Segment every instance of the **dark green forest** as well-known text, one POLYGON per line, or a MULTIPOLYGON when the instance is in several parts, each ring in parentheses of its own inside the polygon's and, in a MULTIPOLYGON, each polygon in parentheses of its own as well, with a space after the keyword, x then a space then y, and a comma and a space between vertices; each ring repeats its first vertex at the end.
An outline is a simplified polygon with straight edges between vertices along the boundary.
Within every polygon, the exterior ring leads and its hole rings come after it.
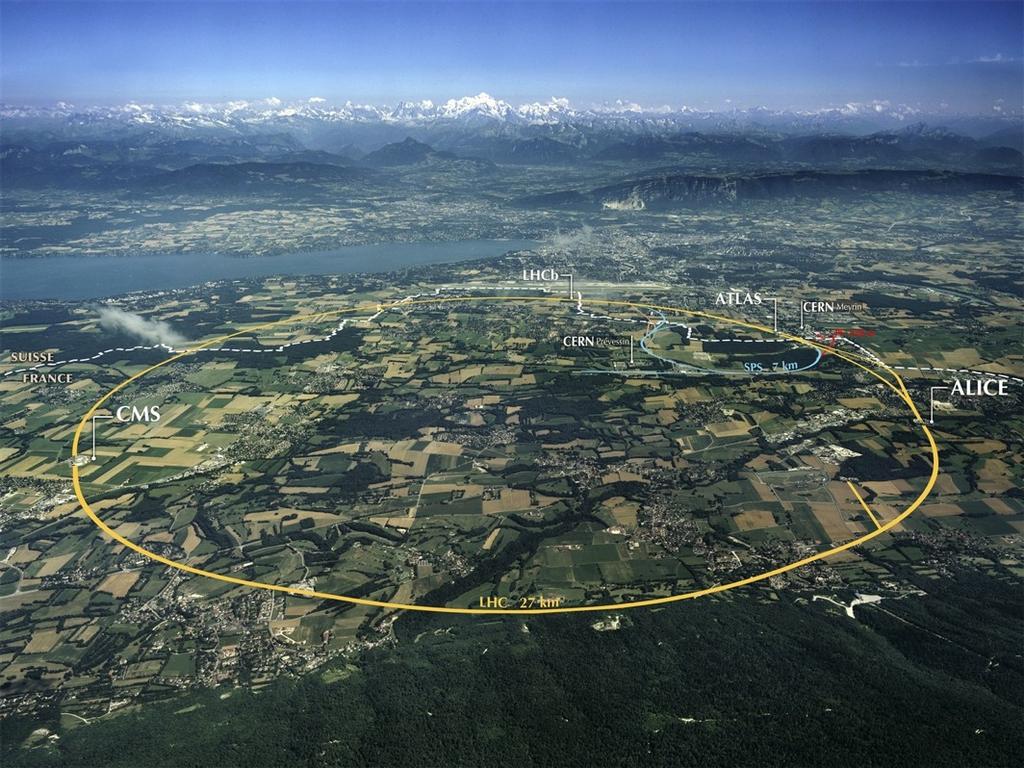
POLYGON ((364 653, 347 677, 327 684, 322 673, 276 683, 260 691, 201 690, 86 726, 60 731, 56 711, 37 719, 10 719, 3 724, 3 768, 26 766, 260 768, 264 766, 687 766, 910 766, 947 767, 1020 765, 1024 759, 1024 672, 1018 638, 1022 619, 1022 594, 1016 585, 969 573, 926 585, 929 595, 859 607, 855 621, 822 602, 810 603, 783 592, 777 601, 767 601, 765 591, 626 613, 619 630, 599 632, 590 627, 599 615, 488 619, 406 614, 395 625, 398 644, 364 653), (56 745, 29 749, 19 747, 31 730, 42 725, 62 734, 56 745))

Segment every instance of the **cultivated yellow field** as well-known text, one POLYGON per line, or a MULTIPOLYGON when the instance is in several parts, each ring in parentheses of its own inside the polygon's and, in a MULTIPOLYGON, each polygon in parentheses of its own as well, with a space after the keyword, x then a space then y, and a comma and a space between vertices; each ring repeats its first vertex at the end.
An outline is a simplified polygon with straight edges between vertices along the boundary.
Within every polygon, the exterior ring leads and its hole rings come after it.
POLYGON ((101 584, 97 587, 98 591, 103 591, 108 592, 114 596, 119 598, 125 596, 136 582, 140 575, 140 571, 124 571, 108 575, 101 584))
POLYGON ((773 513, 769 510, 746 510, 732 518, 740 530, 745 531, 774 526, 776 523, 773 513))

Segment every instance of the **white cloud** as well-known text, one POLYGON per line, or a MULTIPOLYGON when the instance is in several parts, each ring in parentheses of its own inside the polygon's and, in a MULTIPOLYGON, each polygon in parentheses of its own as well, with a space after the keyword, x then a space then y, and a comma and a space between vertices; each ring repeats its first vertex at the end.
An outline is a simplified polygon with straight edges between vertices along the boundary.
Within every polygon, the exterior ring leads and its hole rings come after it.
POLYGON ((161 344, 172 347, 181 346, 187 343, 187 339, 178 333, 165 321, 149 319, 138 314, 129 312, 113 306, 106 305, 98 308, 100 326, 110 332, 124 332, 142 341, 152 344, 161 344))
POLYGON ((983 55, 971 60, 971 63, 1014 63, 1020 61, 1020 58, 1005 56, 1000 52, 998 52, 994 55, 983 55))
POLYGON ((579 248, 588 244, 592 241, 594 233, 591 226, 584 224, 582 227, 574 231, 564 233, 559 231, 550 237, 548 243, 552 248, 560 250, 569 250, 579 248))

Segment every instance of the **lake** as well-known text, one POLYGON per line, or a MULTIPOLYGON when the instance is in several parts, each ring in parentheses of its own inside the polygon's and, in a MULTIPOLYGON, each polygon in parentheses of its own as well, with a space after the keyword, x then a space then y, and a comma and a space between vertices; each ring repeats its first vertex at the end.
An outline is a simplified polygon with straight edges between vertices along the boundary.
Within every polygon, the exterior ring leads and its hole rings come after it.
POLYGON ((392 271, 408 267, 455 262, 499 256, 509 251, 532 248, 535 242, 520 240, 469 240, 443 243, 393 243, 350 246, 324 251, 243 258, 213 254, 186 254, 142 256, 56 257, 29 259, 0 259, 0 299, 9 301, 50 299, 73 300, 94 299, 137 291, 176 289, 218 280, 247 279, 278 275, 313 275, 392 271))

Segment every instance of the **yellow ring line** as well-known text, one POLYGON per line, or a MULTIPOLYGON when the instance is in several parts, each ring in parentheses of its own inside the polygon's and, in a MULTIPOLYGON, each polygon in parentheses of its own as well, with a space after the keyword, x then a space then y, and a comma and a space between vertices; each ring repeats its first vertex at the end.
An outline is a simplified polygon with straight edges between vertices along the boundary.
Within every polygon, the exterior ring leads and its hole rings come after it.
POLYGON ((855 497, 876 527, 882 527, 878 520, 854 485, 852 481, 847 481, 847 484, 855 497))
MULTIPOLYGON (((864 363, 879 364, 864 356, 838 351, 831 347, 764 326, 706 312, 639 302, 588 298, 588 303, 609 306, 660 310, 675 314, 707 318, 758 331, 830 353, 862 369, 897 393, 908 406, 928 440, 932 462, 932 470, 925 488, 904 511, 876 529, 857 539, 754 576, 689 592, 661 597, 617 603, 528 609, 498 609, 416 605, 327 593, 250 580, 204 570, 163 556, 131 541, 108 526, 89 505, 83 494, 77 464, 72 463, 72 480, 76 496, 86 514, 98 528, 120 544, 161 564, 192 574, 231 584, 299 596, 380 608, 437 613, 479 615, 520 615, 593 612, 611 612, 665 604, 716 594, 766 580, 862 545, 898 525, 918 508, 929 495, 937 480, 939 469, 939 453, 936 441, 913 401, 901 377, 889 365, 881 364, 893 378, 892 382, 864 363)), ((72 460, 77 456, 81 434, 93 415, 115 394, 152 371, 202 350, 238 337, 276 326, 307 321, 311 318, 420 305, 493 301, 576 303, 573 298, 550 296, 451 296, 365 305, 323 313, 296 316, 253 326, 205 342, 175 354, 129 377, 103 395, 85 414, 74 433, 71 451, 72 460)))

